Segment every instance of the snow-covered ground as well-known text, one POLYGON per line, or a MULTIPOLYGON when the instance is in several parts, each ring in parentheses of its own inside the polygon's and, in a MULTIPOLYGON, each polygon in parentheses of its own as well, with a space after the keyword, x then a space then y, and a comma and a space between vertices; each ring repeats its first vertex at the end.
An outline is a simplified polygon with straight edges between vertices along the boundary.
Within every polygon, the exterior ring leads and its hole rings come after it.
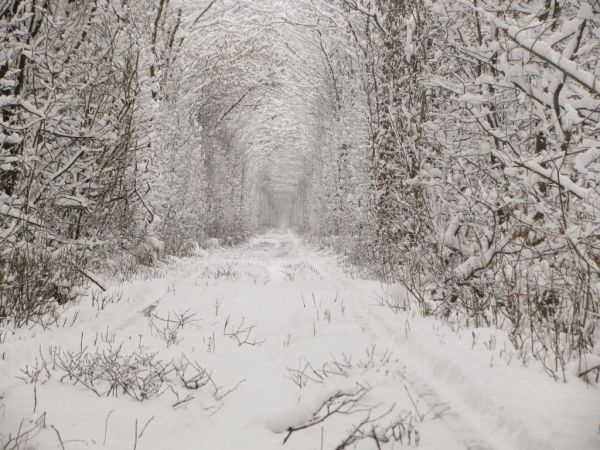
POLYGON ((161 278, 117 284, 102 296, 89 297, 60 311, 64 326, 0 331, 0 442, 9 448, 46 449, 228 449, 235 450, 367 448, 397 449, 417 445, 422 449, 449 450, 457 449, 504 450, 600 449, 600 390, 571 377, 567 384, 555 383, 532 361, 525 368, 500 332, 484 329, 452 330, 439 321, 419 317, 414 311, 393 311, 380 305, 382 296, 403 296, 402 290, 372 281, 351 279, 336 265, 334 256, 314 251, 290 233, 272 233, 256 238, 241 248, 219 249, 174 263, 161 278))

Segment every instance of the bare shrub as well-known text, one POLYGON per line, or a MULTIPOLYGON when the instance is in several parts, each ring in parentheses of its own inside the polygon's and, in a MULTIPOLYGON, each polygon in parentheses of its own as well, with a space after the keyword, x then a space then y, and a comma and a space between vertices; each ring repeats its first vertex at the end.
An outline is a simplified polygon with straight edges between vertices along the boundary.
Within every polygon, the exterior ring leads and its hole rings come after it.
POLYGON ((96 290, 95 290, 91 292, 91 301, 92 307, 95 307, 98 315, 100 311, 102 311, 108 306, 120 302, 122 299, 122 292, 108 293, 96 290))
POLYGON ((298 368, 287 368, 287 376, 298 388, 302 389, 310 383, 317 383, 321 384, 328 378, 332 376, 337 376, 347 378, 353 375, 361 375, 372 369, 381 368, 389 363, 392 355, 391 351, 387 350, 379 354, 377 352, 376 346, 374 345, 366 349, 364 356, 354 361, 352 355, 347 355, 343 353, 338 356, 332 355, 331 359, 325 362, 320 366, 316 367, 310 362, 304 358, 299 359, 298 368))
POLYGON ((39 434, 41 430, 46 428, 46 413, 42 413, 37 419, 28 421, 30 423, 25 424, 25 419, 21 420, 18 429, 13 433, 9 433, 8 436, 4 436, 0 435, 0 448, 3 450, 33 450, 36 448, 29 443, 34 438, 39 434))
POLYGON ((43 246, 37 247, 35 242, 21 249, 16 249, 10 253, 10 258, 5 264, 0 263, 0 280, 4 280, 0 284, 0 323, 10 321, 16 328, 34 323, 44 326, 57 322, 57 305, 61 305, 75 299, 78 293, 75 287, 84 283, 84 278, 79 267, 85 265, 85 258, 82 252, 74 247, 62 247, 57 253, 43 246))
POLYGON ((230 321, 230 316, 229 313, 226 317, 224 325, 223 334, 231 339, 235 340, 238 346, 248 345, 252 346, 261 345, 265 340, 258 340, 254 337, 252 335, 256 325, 245 325, 245 318, 243 317, 237 326, 232 325, 230 321))
POLYGON ((182 340, 179 335, 179 331, 183 331, 185 326, 195 326, 199 319, 196 318, 197 314, 191 312, 188 310, 181 312, 169 312, 167 317, 161 317, 149 310, 146 315, 151 332, 158 336, 166 343, 167 347, 177 344, 182 340))
POLYGON ((206 409, 212 410, 220 408, 224 398, 236 390, 246 380, 242 380, 232 387, 226 388, 217 384, 211 372, 196 361, 192 361, 184 355, 177 359, 166 361, 162 360, 157 353, 149 352, 142 347, 132 352, 125 351, 122 344, 117 346, 109 344, 106 349, 89 351, 86 347, 74 352, 51 346, 46 354, 40 354, 33 364, 21 369, 20 379, 27 383, 36 384, 56 380, 62 383, 66 382, 83 387, 99 396, 120 396, 125 395, 138 401, 142 401, 161 396, 167 391, 171 392, 177 400, 171 406, 179 407, 194 399, 194 395, 185 392, 206 388, 216 404, 206 409))
POLYGON ((286 277, 286 281, 303 280, 322 279, 320 272, 316 267, 311 264, 304 261, 292 263, 286 263, 282 265, 282 271, 286 277))
POLYGON ((210 265, 204 268, 199 277, 206 279, 215 280, 224 279, 230 281, 235 281, 240 278, 240 274, 236 263, 232 262, 226 262, 222 263, 210 265))

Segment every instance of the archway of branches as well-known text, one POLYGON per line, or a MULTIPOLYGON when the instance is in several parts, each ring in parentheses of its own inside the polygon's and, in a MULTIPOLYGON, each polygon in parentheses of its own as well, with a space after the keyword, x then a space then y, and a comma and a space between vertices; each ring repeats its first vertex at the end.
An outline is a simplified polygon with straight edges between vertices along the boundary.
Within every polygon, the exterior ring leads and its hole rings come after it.
POLYGON ((203 54, 202 65, 214 64, 206 82, 206 70, 198 70, 193 62, 183 65, 188 84, 193 85, 200 79, 204 86, 194 91, 194 114, 198 116, 200 127, 208 132, 203 135, 204 150, 215 155, 217 172, 231 165, 234 161, 242 166, 237 179, 228 178, 221 181, 239 183, 242 215, 238 220, 247 223, 249 230, 261 226, 299 226, 302 219, 302 201, 312 173, 319 168, 327 139, 335 139, 329 134, 328 126, 339 131, 342 86, 337 84, 338 70, 352 71, 352 65, 358 58, 355 36, 348 34, 348 18, 343 16, 343 3, 305 0, 274 1, 212 2, 199 20, 189 13, 189 35, 177 50, 179 57, 194 59, 203 54))

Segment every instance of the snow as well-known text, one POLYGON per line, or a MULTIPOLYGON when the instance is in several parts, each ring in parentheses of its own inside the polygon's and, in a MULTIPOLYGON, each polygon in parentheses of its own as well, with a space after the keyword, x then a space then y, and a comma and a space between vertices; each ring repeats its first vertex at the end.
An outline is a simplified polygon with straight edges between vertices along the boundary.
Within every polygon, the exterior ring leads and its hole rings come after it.
POLYGON ((583 354, 580 358, 578 362, 574 366, 575 369, 574 374, 578 376, 581 375, 586 374, 600 367, 600 355, 592 354, 583 354))
POLYGON ((563 72, 593 92, 598 93, 600 88, 600 84, 599 80, 595 78, 594 74, 580 68, 575 61, 563 58, 560 53, 556 51, 549 45, 545 42, 539 40, 523 37, 520 28, 515 26, 510 26, 496 19, 488 14, 487 15, 496 26, 504 31, 509 38, 519 45, 563 72))
POLYGON ((581 173, 590 173, 590 169, 589 167, 592 163, 600 158, 600 148, 593 147, 588 149, 584 152, 578 155, 574 159, 574 167, 581 173))
MULTIPOLYGON (((59 435, 65 449, 96 448, 127 449, 302 449, 335 448, 370 411, 371 417, 383 416, 375 425, 381 431, 400 417, 410 416, 412 428, 420 434, 420 448, 449 450, 469 448, 519 450, 600 449, 599 423, 600 391, 571 374, 566 384, 555 383, 532 358, 524 367, 504 332, 485 328, 456 330, 439 321, 420 317, 415 311, 383 308, 379 299, 386 295, 407 295, 402 288, 349 277, 340 270, 334 256, 311 249, 292 233, 271 233, 255 238, 239 248, 218 248, 172 262, 161 278, 110 284, 104 304, 87 297, 75 304, 57 307, 66 326, 0 329, 0 443, 20 428, 28 431, 43 414, 45 424, 32 433, 26 445, 37 450, 60 448, 59 435), (119 390, 100 397, 50 363, 35 383, 23 373, 56 351, 109 356, 118 350, 123 358, 134 354, 156 355, 152 366, 131 365, 129 375, 142 368, 145 377, 169 362, 196 361, 214 381, 196 389, 187 389, 173 372, 167 373, 156 394, 141 402, 119 390), (334 414, 317 425, 293 432, 283 447, 288 428, 300 426, 311 419, 325 402, 337 393, 358 394, 360 407, 347 414, 334 414), (178 317, 187 317, 182 326, 174 325, 178 317)), ((377 443, 371 438, 358 442, 356 448, 377 449, 377 443)), ((383 449, 402 448, 399 442, 380 443, 383 449)), ((598 355, 588 355, 586 362, 597 362, 598 355)), ((97 382, 99 392, 108 387, 97 382)))
POLYGON ((568 177, 550 168, 544 168, 533 161, 526 161, 519 164, 535 174, 539 174, 545 178, 553 181, 566 190, 573 193, 578 197, 587 201, 593 202, 594 198, 594 192, 590 189, 584 188, 575 183, 568 177))

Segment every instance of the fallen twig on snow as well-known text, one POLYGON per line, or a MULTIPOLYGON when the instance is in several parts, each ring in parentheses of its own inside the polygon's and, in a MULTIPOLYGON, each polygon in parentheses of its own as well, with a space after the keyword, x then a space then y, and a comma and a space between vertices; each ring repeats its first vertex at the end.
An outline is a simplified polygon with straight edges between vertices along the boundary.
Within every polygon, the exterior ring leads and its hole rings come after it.
POLYGON ((228 314, 225 320, 223 334, 231 339, 236 339, 238 346, 247 345, 255 346, 263 344, 266 341, 262 340, 256 340, 255 338, 251 338, 252 331, 255 329, 256 325, 252 325, 244 327, 245 318, 243 316, 240 324, 236 327, 232 327, 229 331, 230 319, 230 315, 228 314))

